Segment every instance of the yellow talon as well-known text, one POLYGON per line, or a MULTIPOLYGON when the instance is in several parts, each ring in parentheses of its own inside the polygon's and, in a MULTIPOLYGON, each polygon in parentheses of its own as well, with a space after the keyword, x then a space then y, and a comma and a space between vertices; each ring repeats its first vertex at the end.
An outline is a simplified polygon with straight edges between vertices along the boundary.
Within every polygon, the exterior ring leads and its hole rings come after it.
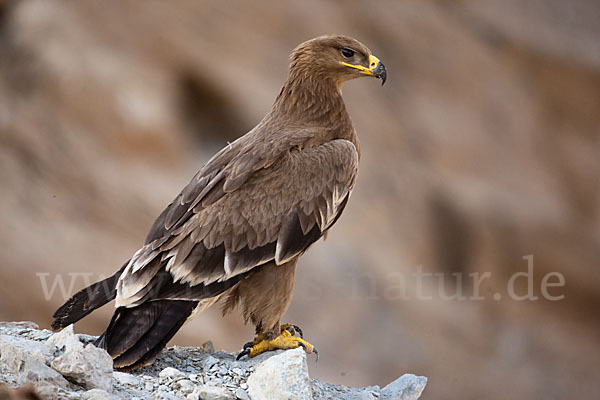
POLYGON ((309 354, 314 352, 318 357, 318 353, 315 347, 311 344, 303 339, 301 330, 296 326, 291 324, 281 325, 281 334, 272 340, 266 340, 262 339, 262 334, 259 333, 253 342, 247 344, 243 352, 239 354, 237 358, 240 359, 243 355, 247 355, 252 358, 267 351, 282 349, 292 349, 302 347, 309 354), (295 336, 296 333, 300 336, 295 336))
POLYGON ((315 347, 301 338, 294 336, 288 331, 284 330, 279 336, 272 340, 263 340, 251 347, 249 354, 249 357, 254 357, 266 351, 281 349, 293 349, 302 346, 307 353, 312 353, 315 347))

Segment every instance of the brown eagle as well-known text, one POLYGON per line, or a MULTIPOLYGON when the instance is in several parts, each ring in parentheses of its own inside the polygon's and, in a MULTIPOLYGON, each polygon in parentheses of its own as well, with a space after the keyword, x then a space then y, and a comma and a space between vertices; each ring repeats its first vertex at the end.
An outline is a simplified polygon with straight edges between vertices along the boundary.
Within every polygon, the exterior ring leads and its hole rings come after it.
POLYGON ((337 221, 348 201, 356 180, 360 155, 359 142, 342 98, 341 85, 346 81, 366 75, 386 80, 386 69, 367 47, 351 37, 332 35, 315 38, 299 45, 292 53, 288 77, 268 114, 256 127, 214 155, 155 221, 142 247, 115 274, 80 291, 54 313, 53 329, 59 329, 77 321, 114 298, 116 309, 106 330, 95 343, 113 356, 115 368, 127 370, 150 364, 185 322, 221 299, 224 314, 239 306, 246 321, 250 320, 256 328, 256 338, 245 346, 239 356, 254 356, 268 350, 302 347, 309 353, 317 350, 302 338, 302 331, 294 325, 280 325, 280 319, 291 302, 297 259, 337 221))

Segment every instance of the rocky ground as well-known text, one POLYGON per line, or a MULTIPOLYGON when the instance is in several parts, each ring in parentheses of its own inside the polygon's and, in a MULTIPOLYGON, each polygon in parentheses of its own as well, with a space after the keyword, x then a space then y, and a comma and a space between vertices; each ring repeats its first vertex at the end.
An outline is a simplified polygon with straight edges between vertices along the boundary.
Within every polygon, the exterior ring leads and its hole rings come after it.
MULTIPOLYGON (((386 399, 415 400, 419 398, 427 382, 427 378, 405 374, 382 389, 377 386, 356 388, 330 384, 311 379, 308 373, 307 356, 302 349, 275 352, 264 354, 253 359, 236 360, 235 355, 220 351, 216 352, 209 341, 200 348, 176 346, 166 349, 152 365, 129 373, 113 371, 111 358, 107 353, 90 344, 96 337, 80 334, 75 334, 71 326, 58 333, 43 329, 31 322, 0 322, 0 381, 13 388, 31 386, 41 399, 79 399, 96 400, 115 399, 214 400, 237 399, 243 400, 272 399, 386 399)), ((35 399, 33 392, 19 391, 7 395, 14 399, 35 399)))

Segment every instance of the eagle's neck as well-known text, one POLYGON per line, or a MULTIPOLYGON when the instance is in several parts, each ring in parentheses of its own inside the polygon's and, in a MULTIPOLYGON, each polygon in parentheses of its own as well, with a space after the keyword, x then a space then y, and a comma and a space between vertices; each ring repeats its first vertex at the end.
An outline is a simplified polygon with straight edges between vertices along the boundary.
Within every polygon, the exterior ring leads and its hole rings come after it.
POLYGON ((330 132, 331 137, 326 139, 344 138, 349 139, 354 135, 354 130, 343 100, 339 84, 326 76, 314 73, 302 73, 302 71, 291 71, 288 79, 283 86, 272 108, 272 113, 284 118, 289 121, 306 126, 327 128, 326 131, 330 132))

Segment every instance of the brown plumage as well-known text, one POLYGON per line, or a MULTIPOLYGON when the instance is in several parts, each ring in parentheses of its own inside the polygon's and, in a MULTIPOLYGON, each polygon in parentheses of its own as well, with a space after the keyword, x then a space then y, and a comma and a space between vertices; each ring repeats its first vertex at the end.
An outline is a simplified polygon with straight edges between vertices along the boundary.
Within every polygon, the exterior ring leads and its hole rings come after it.
POLYGON ((56 312, 53 328, 58 329, 76 321, 112 299, 116 299, 116 310, 106 331, 96 342, 113 356, 116 368, 129 369, 148 364, 188 318, 223 298, 223 313, 240 306, 245 320, 253 323, 260 338, 270 340, 280 335, 280 319, 291 301, 297 259, 336 222, 346 205, 355 183, 360 155, 359 142, 341 96, 341 84, 350 79, 370 75, 386 80, 385 68, 364 45, 349 37, 334 35, 312 39, 298 46, 292 54, 289 76, 270 111, 255 128, 218 152, 194 177, 171 204, 163 211, 152 226, 143 246, 114 276, 80 291, 56 312))

